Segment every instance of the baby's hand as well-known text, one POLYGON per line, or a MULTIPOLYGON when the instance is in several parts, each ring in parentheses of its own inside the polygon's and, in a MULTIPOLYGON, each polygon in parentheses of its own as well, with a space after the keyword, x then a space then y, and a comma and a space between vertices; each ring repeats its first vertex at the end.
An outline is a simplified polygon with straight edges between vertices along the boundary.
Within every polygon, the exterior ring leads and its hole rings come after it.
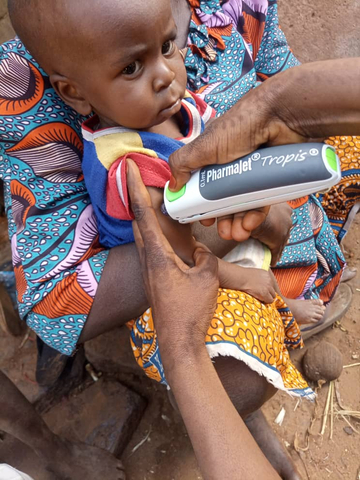
POLYGON ((256 298, 260 301, 267 304, 272 303, 276 296, 275 282, 271 273, 265 270, 254 268, 246 268, 220 260, 219 261, 219 275, 220 287, 230 289, 243 291, 256 298))
POLYGON ((268 304, 273 302, 276 296, 273 278, 269 272, 265 270, 253 268, 244 268, 246 276, 245 275, 244 281, 245 283, 242 289, 245 292, 256 298, 262 302, 268 304))

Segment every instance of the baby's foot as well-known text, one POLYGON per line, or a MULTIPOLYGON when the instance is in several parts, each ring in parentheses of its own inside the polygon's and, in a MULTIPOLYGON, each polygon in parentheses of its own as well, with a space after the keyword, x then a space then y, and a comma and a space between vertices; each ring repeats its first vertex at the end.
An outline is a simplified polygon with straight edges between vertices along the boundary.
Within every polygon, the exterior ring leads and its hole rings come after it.
POLYGON ((306 300, 297 300, 285 298, 285 301, 289 307, 297 322, 300 325, 315 323, 320 322, 323 318, 326 308, 322 300, 318 299, 306 300))
POLYGON ((57 452, 47 464, 48 471, 54 474, 57 480, 97 480, 101 479, 112 480, 125 480, 125 472, 121 461, 105 450, 82 443, 73 443, 61 438, 57 437, 56 441, 57 445, 57 452))

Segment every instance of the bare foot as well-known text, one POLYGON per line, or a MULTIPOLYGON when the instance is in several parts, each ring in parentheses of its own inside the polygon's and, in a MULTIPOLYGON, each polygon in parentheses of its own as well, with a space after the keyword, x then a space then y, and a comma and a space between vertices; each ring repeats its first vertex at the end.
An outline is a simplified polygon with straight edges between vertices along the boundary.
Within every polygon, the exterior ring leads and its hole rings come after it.
POLYGON ((82 443, 74 443, 55 436, 56 451, 53 451, 53 456, 47 459, 47 470, 55 475, 56 480, 99 480, 100 478, 106 480, 125 480, 125 475, 124 468, 121 461, 105 450, 82 443))
POLYGON ((284 300, 288 305, 296 320, 299 325, 309 324, 316 323, 320 322, 323 318, 326 308, 322 300, 318 299, 306 300, 296 300, 292 299, 284 298, 284 300))
POLYGON ((260 409, 246 418, 245 422, 249 430, 262 451, 266 457, 283 480, 302 480, 294 464, 280 443, 264 416, 260 409))

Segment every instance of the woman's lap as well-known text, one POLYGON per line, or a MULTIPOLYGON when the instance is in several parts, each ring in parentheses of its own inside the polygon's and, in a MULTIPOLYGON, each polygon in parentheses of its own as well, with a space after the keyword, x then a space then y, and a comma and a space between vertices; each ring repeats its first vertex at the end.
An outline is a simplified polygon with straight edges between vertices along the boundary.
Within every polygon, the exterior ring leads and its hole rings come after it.
MULTIPOLYGON (((254 371, 266 378, 268 382, 277 388, 286 391, 292 395, 312 398, 313 393, 290 360, 288 348, 302 347, 300 331, 291 313, 284 302, 278 297, 272 305, 265 305, 243 292, 220 289, 216 310, 205 339, 208 351, 211 358, 219 356, 230 356, 243 362, 254 371)), ((128 324, 131 331, 131 345, 136 361, 149 377, 163 384, 167 385, 159 350, 151 310, 149 309, 135 321, 128 324)))

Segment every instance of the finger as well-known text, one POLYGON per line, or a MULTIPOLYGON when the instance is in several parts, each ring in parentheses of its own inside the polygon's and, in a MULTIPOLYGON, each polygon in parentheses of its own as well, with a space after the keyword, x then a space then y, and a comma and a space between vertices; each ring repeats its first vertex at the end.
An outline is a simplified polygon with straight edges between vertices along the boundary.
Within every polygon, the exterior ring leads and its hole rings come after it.
POLYGON ((244 226, 243 219, 244 221, 244 213, 240 213, 242 214, 235 214, 234 217, 232 224, 232 229, 231 233, 232 239, 238 242, 242 242, 247 240, 250 236, 251 235, 251 231, 245 229, 244 226))
MULTIPOLYGON (((184 184, 188 182, 191 172, 209 164, 216 163, 215 157, 216 145, 210 131, 214 131, 214 129, 209 127, 205 132, 192 142, 188 144, 171 154, 169 158, 169 164, 172 172, 172 176, 169 183, 170 190, 177 191, 181 189, 184 184)), ((216 129, 214 133, 216 137, 216 129)))
POLYGON ((274 249, 271 249, 272 258, 271 263, 271 267, 275 267, 280 260, 282 253, 284 249, 285 245, 280 246, 282 247, 278 247, 274 249))
POLYGON ((233 217, 232 215, 230 216, 226 216, 218 218, 217 223, 217 228, 219 236, 225 240, 231 240, 232 238, 232 227, 233 217))
POLYGON ((268 290, 264 295, 264 303, 269 304, 273 303, 276 297, 276 293, 274 289, 271 287, 270 286, 268 290))
POLYGON ((127 180, 132 209, 135 216, 138 242, 142 238, 142 243, 140 243, 146 251, 156 251, 156 255, 163 253, 164 257, 168 251, 174 253, 169 243, 163 233, 160 226, 155 212, 152 205, 150 196, 142 180, 138 167, 131 159, 127 159, 127 180))
POLYGON ((265 220, 269 212, 270 208, 269 206, 257 210, 253 210, 246 212, 245 213, 243 220, 243 226, 244 230, 248 231, 252 231, 259 227, 265 220))
POLYGON ((188 144, 171 154, 169 158, 169 163, 172 173, 172 177, 169 184, 170 190, 177 191, 181 189, 184 184, 188 182, 191 172, 208 165, 215 164, 222 164, 230 162, 239 157, 241 153, 245 154, 252 150, 248 146, 240 145, 238 141, 239 133, 242 129, 240 124, 233 120, 238 118, 237 107, 233 107, 230 112, 215 120, 209 125, 203 133, 192 142, 188 144))
POLYGON ((274 288, 271 288, 270 291, 270 293, 272 297, 272 301, 274 301, 277 295, 277 294, 274 288))
POLYGON ((265 83, 259 87, 249 92, 235 105, 220 118, 218 118, 205 128, 205 132, 192 142, 170 155, 169 162, 173 177, 170 186, 170 190, 177 191, 189 180, 191 171, 207 165, 228 163, 253 151, 261 145, 269 141, 269 128, 264 128, 269 122, 267 109, 258 108, 260 96, 258 91, 263 92, 265 83))
POLYGON ((215 223, 216 219, 214 218, 210 219, 201 220, 200 222, 203 226, 207 227, 213 225, 215 223))

